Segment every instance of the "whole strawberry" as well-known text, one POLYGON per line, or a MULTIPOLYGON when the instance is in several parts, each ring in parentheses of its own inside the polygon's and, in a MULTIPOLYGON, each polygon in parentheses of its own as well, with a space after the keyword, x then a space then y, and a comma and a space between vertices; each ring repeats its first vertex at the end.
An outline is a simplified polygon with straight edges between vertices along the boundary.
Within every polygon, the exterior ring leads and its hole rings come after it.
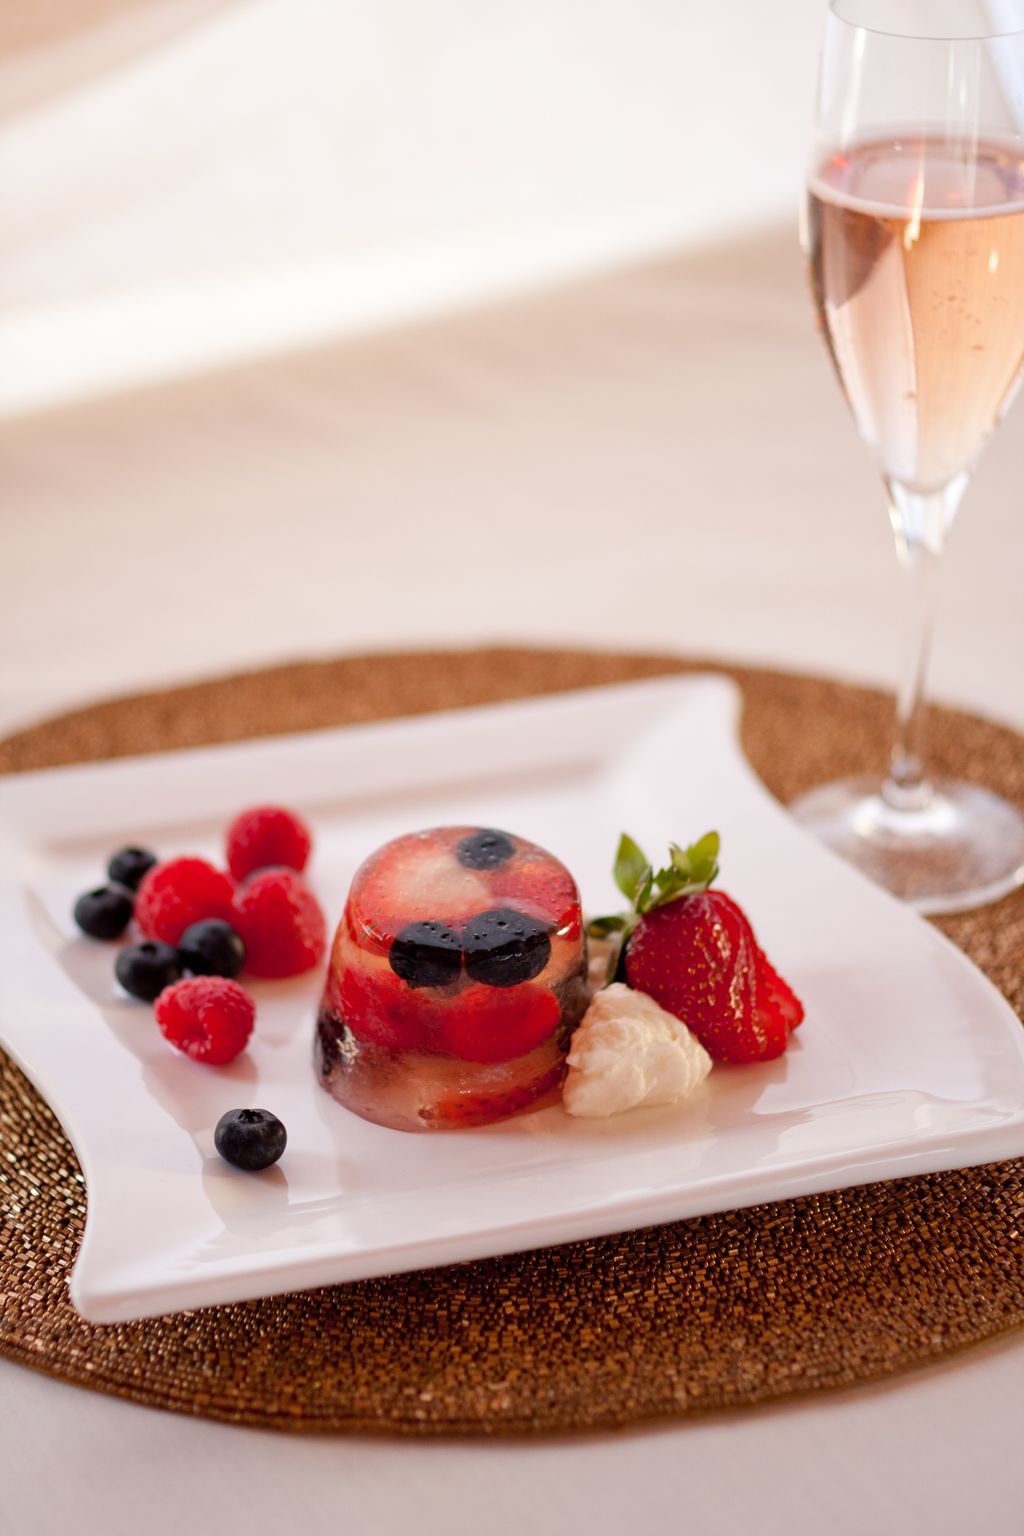
POLYGON ((684 1022, 715 1061, 742 1063, 772 1059, 785 1051, 789 1033, 803 1019, 803 1006, 758 947, 752 927, 742 909, 725 892, 708 889, 718 874, 719 837, 712 832, 686 849, 671 845, 669 865, 656 872, 634 841, 623 834, 615 863, 615 881, 633 905, 628 913, 592 921, 587 930, 595 937, 619 939, 610 970, 684 1022))

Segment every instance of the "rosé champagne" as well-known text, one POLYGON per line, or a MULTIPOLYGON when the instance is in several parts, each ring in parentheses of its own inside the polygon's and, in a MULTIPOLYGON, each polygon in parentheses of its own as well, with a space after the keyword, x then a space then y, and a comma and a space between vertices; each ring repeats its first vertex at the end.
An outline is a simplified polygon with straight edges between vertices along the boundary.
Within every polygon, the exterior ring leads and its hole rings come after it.
POLYGON ((1011 398, 1024 360, 1024 159, 1020 145, 979 142, 968 159, 938 138, 908 136, 864 143, 827 161, 809 182, 804 239, 820 326, 861 435, 874 451, 884 476, 920 494, 937 491, 973 464, 1011 398))

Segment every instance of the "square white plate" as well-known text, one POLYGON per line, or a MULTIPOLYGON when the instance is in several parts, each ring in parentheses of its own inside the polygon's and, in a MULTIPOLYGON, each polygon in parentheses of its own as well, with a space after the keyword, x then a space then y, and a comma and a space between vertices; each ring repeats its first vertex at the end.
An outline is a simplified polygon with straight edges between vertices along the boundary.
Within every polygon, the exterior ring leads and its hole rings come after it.
POLYGON ((806 838, 754 777, 737 746, 738 693, 726 680, 704 677, 649 682, 378 725, 10 778, 0 783, 3 871, 0 887, 0 1039, 56 1110, 84 1166, 89 1217, 70 1292, 89 1320, 110 1322, 550 1244, 849 1185, 1005 1158, 1024 1152, 1024 1032, 1003 997, 935 930, 806 838), (311 878, 333 923, 357 863, 380 842, 409 828, 455 821, 507 826, 551 848, 576 873, 589 911, 619 905, 608 869, 621 828, 654 853, 717 826, 723 837, 723 886, 747 908, 764 948, 804 1000, 808 1016, 783 1059, 763 1066, 718 1069, 684 1105, 594 1122, 573 1120, 556 1106, 484 1129, 415 1136, 378 1127, 349 1114, 320 1088, 312 1072, 312 1032, 322 975, 254 986, 258 1024, 248 1051, 227 1069, 198 1067, 162 1041, 147 1006, 123 997, 112 978, 113 947, 78 938, 69 913, 76 893, 98 881, 110 851, 126 841, 220 857, 222 828, 239 807, 268 799, 295 805, 312 820, 317 839, 311 878), (288 1125, 288 1150, 278 1167, 254 1178, 230 1169, 214 1153, 211 1131, 224 1109, 255 1104, 274 1110, 288 1125))

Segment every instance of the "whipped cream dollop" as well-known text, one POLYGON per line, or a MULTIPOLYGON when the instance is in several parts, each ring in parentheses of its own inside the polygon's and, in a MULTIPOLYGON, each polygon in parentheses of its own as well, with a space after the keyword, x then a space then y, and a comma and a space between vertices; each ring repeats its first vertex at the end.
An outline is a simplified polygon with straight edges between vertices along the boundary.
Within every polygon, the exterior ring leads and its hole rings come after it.
POLYGON ((570 1115, 604 1117, 641 1105, 652 1106, 675 1102, 692 1092, 705 1078, 713 1065, 707 1052, 687 1027, 648 996, 617 982, 596 993, 572 1038, 562 1098, 570 1115))

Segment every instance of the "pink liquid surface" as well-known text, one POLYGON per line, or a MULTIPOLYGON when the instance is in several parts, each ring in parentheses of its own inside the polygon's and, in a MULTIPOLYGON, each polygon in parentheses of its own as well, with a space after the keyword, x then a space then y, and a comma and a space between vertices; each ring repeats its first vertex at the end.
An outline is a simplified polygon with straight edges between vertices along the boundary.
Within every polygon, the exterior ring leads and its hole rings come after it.
POLYGON ((805 237, 812 290, 823 334, 862 436, 874 450, 885 476, 923 494, 938 489, 973 464, 1011 398, 1024 358, 1024 150, 1020 144, 981 143, 969 158, 938 139, 911 137, 865 143, 826 162, 808 184, 805 237))

